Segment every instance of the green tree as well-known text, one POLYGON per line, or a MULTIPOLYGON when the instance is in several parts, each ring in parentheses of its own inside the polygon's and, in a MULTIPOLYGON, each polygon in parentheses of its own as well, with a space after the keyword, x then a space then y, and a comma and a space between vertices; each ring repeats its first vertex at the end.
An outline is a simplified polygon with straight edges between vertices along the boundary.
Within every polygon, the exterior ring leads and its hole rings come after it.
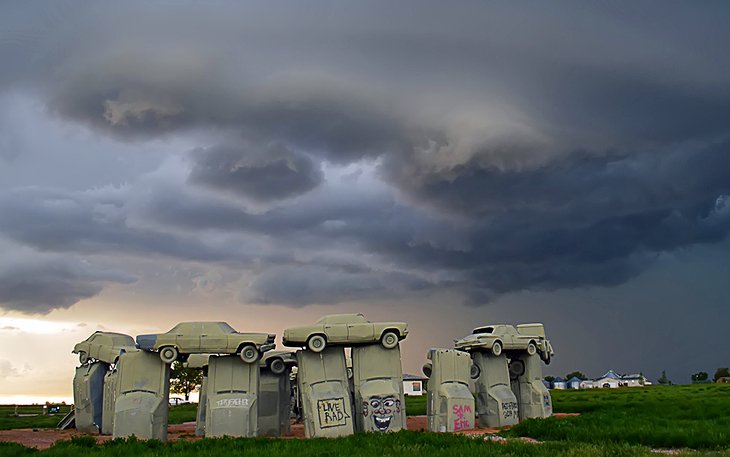
POLYGON ((545 381, 546 381, 550 383, 556 378, 552 376, 546 376, 544 377, 545 381))
POLYGON ((202 370, 185 367, 183 363, 177 361, 173 363, 170 372, 170 392, 184 395, 186 401, 188 401, 190 393, 198 389, 202 382, 202 375, 203 377, 202 370))
POLYGON ((714 376, 713 380, 716 381, 721 378, 724 377, 730 377, 730 370, 726 367, 722 368, 718 368, 715 373, 714 376))
POLYGON ((568 380, 572 378, 572 377, 576 377, 581 380, 585 380, 588 379, 582 372, 578 371, 574 371, 565 375, 565 379, 568 380))
POLYGON ((696 373, 691 376, 691 379, 693 383, 702 383, 707 381, 709 377, 709 374, 701 371, 701 372, 696 373))
POLYGON ((673 383, 668 378, 664 369, 661 376, 658 380, 658 384, 663 385, 670 385, 673 383))

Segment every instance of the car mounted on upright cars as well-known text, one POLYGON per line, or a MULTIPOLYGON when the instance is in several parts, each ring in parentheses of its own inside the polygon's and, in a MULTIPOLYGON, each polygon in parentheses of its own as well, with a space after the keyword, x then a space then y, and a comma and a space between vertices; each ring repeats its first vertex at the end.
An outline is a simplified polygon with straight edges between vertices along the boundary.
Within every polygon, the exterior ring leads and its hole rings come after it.
POLYGON ((328 344, 353 345, 380 342, 385 348, 390 349, 397 347, 398 343, 408 335, 407 323, 401 322, 380 322, 374 323, 369 321, 361 314, 335 314, 325 316, 319 319, 315 324, 308 326, 293 327, 285 330, 283 336, 283 345, 293 347, 306 347, 315 352, 321 352, 328 344))
POLYGON ((148 351, 158 351, 161 359, 165 363, 170 363, 189 354, 238 354, 245 363, 256 363, 264 352, 271 350, 275 347, 275 335, 264 333, 239 333, 228 324, 224 322, 185 322, 178 324, 166 333, 160 334, 139 335, 136 340, 139 348, 148 351))
POLYGON ((539 352, 540 357, 548 365, 554 352, 552 346, 546 338, 543 324, 522 324, 515 326, 504 324, 493 324, 480 327, 474 329, 471 334, 455 342, 455 349, 469 352, 484 349, 490 350, 495 356, 499 356, 503 350, 512 351, 521 350, 525 351, 530 355, 534 355, 539 352))
POLYGON ((96 360, 111 364, 115 363, 120 354, 127 350, 136 349, 135 340, 130 336, 125 334, 110 332, 96 331, 85 340, 75 345, 72 352, 79 355, 79 360, 82 365, 92 360, 96 360))

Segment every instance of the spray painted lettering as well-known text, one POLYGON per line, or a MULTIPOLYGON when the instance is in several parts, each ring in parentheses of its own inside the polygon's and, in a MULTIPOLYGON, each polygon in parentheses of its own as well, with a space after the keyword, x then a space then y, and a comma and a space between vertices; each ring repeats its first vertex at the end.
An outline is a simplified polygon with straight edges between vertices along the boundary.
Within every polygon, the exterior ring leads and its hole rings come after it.
POLYGON ((221 399, 216 402, 216 406, 220 408, 227 407, 249 407, 249 398, 232 398, 230 399, 221 399))
POLYGON ((347 425, 347 419, 350 418, 345 409, 345 402, 344 398, 335 398, 333 399, 317 400, 319 421, 321 428, 338 427, 347 425))
POLYGON ((518 418, 518 402, 502 402, 501 407, 502 405, 502 414, 504 419, 518 418))
POLYGON ((454 426, 454 431, 458 431, 465 430, 473 428, 470 418, 471 418, 473 411, 471 405, 464 405, 454 404, 452 410, 453 413, 456 417, 453 424, 454 426), (469 415, 467 418, 467 414, 469 415))

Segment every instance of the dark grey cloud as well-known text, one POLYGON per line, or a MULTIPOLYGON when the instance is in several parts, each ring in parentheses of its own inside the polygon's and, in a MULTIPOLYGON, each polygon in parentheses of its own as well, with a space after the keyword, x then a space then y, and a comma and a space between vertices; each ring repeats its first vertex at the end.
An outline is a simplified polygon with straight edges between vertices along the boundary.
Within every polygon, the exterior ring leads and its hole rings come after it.
POLYGON ((35 314, 46 314, 54 309, 67 308, 81 300, 93 297, 100 293, 107 284, 129 284, 137 281, 135 277, 124 272, 102 267, 77 258, 37 253, 30 250, 18 250, 5 246, 3 259, 0 263, 0 306, 5 309, 35 314))
POLYGON ((235 147, 223 146, 197 149, 191 153, 193 165, 189 178, 190 182, 212 188, 230 192, 257 201, 265 202, 282 199, 308 192, 318 186, 323 181, 323 174, 319 165, 306 155, 292 151, 282 144, 261 145, 244 145, 235 147))
POLYGON ((187 136, 207 145, 194 149, 173 183, 155 175, 131 181, 128 192, 65 195, 15 190, 0 197, 0 234, 37 249, 64 253, 152 255, 167 259, 230 264, 253 275, 248 300, 294 304, 343 301, 447 288, 458 290, 469 303, 481 304, 508 292, 619 285, 646 270, 662 252, 724 240, 730 228, 725 203, 729 194, 730 60, 723 44, 730 40, 724 4, 701 10, 681 4, 650 5, 569 3, 558 9, 539 5, 469 3, 458 9, 428 2, 420 5, 414 21, 412 4, 347 6, 329 4, 224 6, 219 4, 164 6, 133 3, 120 7, 71 8, 70 21, 40 20, 20 6, 1 23, 0 59, 14 63, 0 77, 1 90, 22 90, 39 99, 47 111, 62 121, 90 127, 94 132, 153 151, 154 143, 187 136), (332 182, 328 173, 348 167, 377 167, 377 180, 368 183, 357 171, 350 184, 332 182))

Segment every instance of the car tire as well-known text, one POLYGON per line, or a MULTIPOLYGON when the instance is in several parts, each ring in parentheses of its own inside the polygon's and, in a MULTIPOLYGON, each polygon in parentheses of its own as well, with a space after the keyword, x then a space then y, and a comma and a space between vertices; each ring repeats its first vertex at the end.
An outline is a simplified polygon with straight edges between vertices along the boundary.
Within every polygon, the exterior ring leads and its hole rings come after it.
POLYGON ((312 351, 316 353, 323 351, 326 346, 326 340, 324 336, 318 334, 316 335, 312 335, 307 341, 307 348, 312 351))
POLYGON ((527 354, 531 356, 536 354, 537 352, 537 347, 534 342, 530 342, 527 347, 527 354))
POLYGON ((470 368, 470 375, 471 379, 478 379, 481 373, 481 368, 476 364, 472 364, 470 368))
POLYGON ((164 363, 168 364, 172 363, 178 359, 179 353, 176 347, 172 346, 167 346, 160 349, 159 354, 160 358, 164 363))
POLYGON ((513 360, 509 365, 509 370, 510 378, 514 380, 521 376, 525 373, 525 363, 521 360, 513 360))
POLYGON ((491 351, 494 356, 500 356, 502 353, 502 348, 503 350, 502 343, 498 340, 493 343, 493 344, 491 351))
POLYGON ((269 368, 272 373, 278 375, 283 374, 286 370, 286 365, 282 359, 280 358, 274 358, 269 364, 269 368))
POLYGON ((387 349, 393 349, 398 346, 399 338, 397 333, 389 330, 384 332, 381 337, 381 344, 387 349))
POLYGON ((432 363, 430 362, 428 362, 423 365, 422 370, 423 374, 428 378, 430 378, 432 373, 432 363))
POLYGON ((239 355, 241 359, 244 363, 248 363, 251 364, 256 362, 259 358, 259 353, 254 345, 247 344, 241 347, 239 355))
POLYGON ((84 351, 80 351, 79 354, 79 360, 82 365, 88 362, 89 358, 88 353, 87 353, 84 351))

